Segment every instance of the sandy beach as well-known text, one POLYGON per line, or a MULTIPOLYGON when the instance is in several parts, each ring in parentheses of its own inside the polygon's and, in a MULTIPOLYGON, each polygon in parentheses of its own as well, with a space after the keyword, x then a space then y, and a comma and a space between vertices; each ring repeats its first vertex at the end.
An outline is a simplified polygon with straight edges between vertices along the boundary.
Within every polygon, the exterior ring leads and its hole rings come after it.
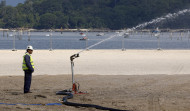
MULTIPOLYGON (((88 94, 78 95, 74 95, 74 98, 67 101, 73 102, 98 105, 106 107, 124 110, 141 111, 189 111, 190 107, 190 67, 190 50, 164 50, 160 51, 154 50, 128 50, 124 51, 118 50, 89 50, 80 54, 80 57, 74 60, 75 64, 74 70, 75 74, 75 80, 80 83, 80 91, 88 91, 88 94)), ((22 57, 25 52, 24 50, 13 51, 9 50, 0 50, 0 85, 1 83, 0 90, 1 96, 0 98, 0 109, 4 111, 19 111, 30 110, 34 111, 38 110, 43 111, 99 111, 99 110, 92 108, 73 107, 64 105, 47 106, 48 103, 60 103, 59 100, 64 96, 60 95, 55 95, 56 91, 58 91, 71 88, 71 66, 69 57, 81 50, 56 50, 52 51, 44 50, 35 50, 32 56, 36 67, 33 76, 31 91, 34 93, 27 94, 23 94, 23 87, 24 79, 23 72, 21 68, 22 62, 22 57), (31 105, 21 105, 24 104, 40 104, 39 106, 31 105), (6 105, 8 104, 17 104, 15 105, 6 105)))
MULTIPOLYGON (((74 60, 75 65, 74 70, 76 74, 89 75, 89 74, 106 75, 137 75, 158 74, 165 74, 169 75, 178 74, 190 74, 190 50, 164 50, 160 51, 154 50, 128 50, 124 51, 118 50, 90 50, 84 52, 80 54, 80 57, 74 60)), ((52 51, 44 50, 34 50, 34 52, 32 55, 35 65, 35 70, 34 75, 56 75, 71 74, 70 56, 79 52, 81 50, 56 50, 52 51)), ((0 69, 0 75, 23 75, 22 67, 22 63, 23 57, 25 50, 12 51, 10 50, 0 50, 0 62, 1 60, 0 69)))
MULTIPOLYGON (((189 83, 190 77, 189 75, 140 75, 136 76, 130 75, 118 75, 120 76, 112 75, 78 75, 74 77, 80 84, 80 90, 89 92, 88 94, 74 95, 74 98, 67 100, 70 102, 99 105, 101 106, 123 110, 142 111, 189 111, 190 107, 190 81, 189 83)), ((1 96, 0 99, 0 103, 16 104, 18 105, 4 105, 0 104, 1 111, 23 111, 27 110, 36 111, 101 111, 93 108, 74 107, 65 105, 57 106, 58 105, 50 106, 45 105, 51 103, 61 103, 57 100, 62 99, 63 95, 55 95, 56 91, 58 91, 71 88, 71 76, 67 75, 57 75, 49 76, 33 76, 33 79, 31 89, 33 93, 27 94, 23 94, 23 76, 4 76, 0 77, 0 84, 1 82, 0 91, 1 96), (32 105, 20 105, 23 104, 42 104, 38 106, 32 105)))

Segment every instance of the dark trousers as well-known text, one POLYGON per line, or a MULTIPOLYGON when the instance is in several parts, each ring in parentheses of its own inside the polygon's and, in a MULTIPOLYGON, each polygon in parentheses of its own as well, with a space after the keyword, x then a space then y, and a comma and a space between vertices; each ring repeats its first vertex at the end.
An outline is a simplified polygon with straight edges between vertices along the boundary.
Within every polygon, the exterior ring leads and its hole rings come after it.
POLYGON ((26 93, 30 91, 31 82, 32 78, 32 72, 30 71, 23 71, 25 72, 24 83, 24 93, 26 93))

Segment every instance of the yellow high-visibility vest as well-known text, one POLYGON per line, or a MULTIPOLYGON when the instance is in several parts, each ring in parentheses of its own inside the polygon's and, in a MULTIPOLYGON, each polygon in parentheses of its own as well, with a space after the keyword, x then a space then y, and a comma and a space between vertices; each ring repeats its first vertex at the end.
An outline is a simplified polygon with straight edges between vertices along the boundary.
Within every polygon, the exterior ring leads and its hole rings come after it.
POLYGON ((29 69, 26 64, 25 60, 25 56, 28 55, 30 56, 30 62, 33 68, 34 68, 34 65, 33 60, 30 54, 28 53, 27 53, 23 56, 23 60, 22 69, 24 70, 28 70, 29 69))

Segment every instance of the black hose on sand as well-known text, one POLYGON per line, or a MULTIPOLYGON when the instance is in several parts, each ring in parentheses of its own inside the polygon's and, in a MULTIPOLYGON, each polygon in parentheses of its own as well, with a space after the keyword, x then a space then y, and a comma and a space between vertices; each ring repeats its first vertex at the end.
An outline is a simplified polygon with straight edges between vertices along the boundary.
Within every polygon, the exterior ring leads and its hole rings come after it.
POLYGON ((64 97, 63 97, 62 101, 64 105, 70 106, 81 107, 89 107, 98 109, 102 110, 115 111, 133 111, 131 110, 123 110, 110 108, 104 107, 98 105, 88 104, 84 104, 76 103, 68 102, 67 99, 72 99, 73 97, 73 96, 72 92, 67 90, 62 90, 64 91, 60 91, 56 92, 56 95, 68 95, 64 97))

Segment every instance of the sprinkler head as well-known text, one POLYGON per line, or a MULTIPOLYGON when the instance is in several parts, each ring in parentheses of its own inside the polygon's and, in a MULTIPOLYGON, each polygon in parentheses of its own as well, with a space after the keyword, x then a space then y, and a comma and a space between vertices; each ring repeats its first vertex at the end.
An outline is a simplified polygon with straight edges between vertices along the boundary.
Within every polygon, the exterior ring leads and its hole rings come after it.
POLYGON ((79 57, 79 54, 75 54, 71 56, 70 59, 72 62, 75 58, 79 57))

